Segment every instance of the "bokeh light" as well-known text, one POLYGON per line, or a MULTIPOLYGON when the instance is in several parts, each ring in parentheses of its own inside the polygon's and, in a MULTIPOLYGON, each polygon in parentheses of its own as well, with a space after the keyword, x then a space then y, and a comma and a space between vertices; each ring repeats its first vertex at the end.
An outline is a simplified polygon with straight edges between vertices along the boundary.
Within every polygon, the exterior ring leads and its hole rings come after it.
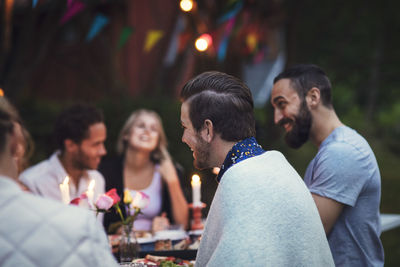
POLYGON ((212 39, 211 35, 207 34, 203 34, 198 38, 197 38, 195 42, 195 46, 197 50, 202 52, 207 50, 212 44, 212 39))
POLYGON ((193 8, 193 1, 191 0, 181 0, 180 3, 180 7, 182 11, 186 12, 190 12, 193 8))

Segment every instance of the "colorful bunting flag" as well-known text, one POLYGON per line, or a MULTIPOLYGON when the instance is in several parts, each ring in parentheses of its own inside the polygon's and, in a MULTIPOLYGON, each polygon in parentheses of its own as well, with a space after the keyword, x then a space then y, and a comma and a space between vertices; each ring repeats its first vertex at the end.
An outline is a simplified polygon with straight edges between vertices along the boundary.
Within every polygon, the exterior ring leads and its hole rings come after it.
POLYGON ((150 30, 147 34, 144 49, 145 52, 149 52, 154 46, 163 36, 163 31, 159 30, 150 30))
POLYGON ((217 58, 218 62, 221 62, 225 60, 228 46, 229 42, 229 38, 233 29, 233 27, 235 23, 235 17, 232 17, 227 23, 225 27, 225 32, 221 42, 219 46, 217 54, 217 58))
POLYGON ((105 16, 101 14, 98 14, 94 19, 89 32, 87 36, 86 37, 86 41, 88 42, 92 40, 101 30, 105 25, 109 23, 109 19, 105 16))
POLYGON ((134 31, 134 28, 126 26, 126 27, 123 28, 121 32, 118 44, 118 50, 122 48, 126 43, 128 40, 130 36, 134 31))
POLYGON ((256 64, 258 64, 262 62, 265 56, 265 52, 263 48, 262 50, 258 51, 255 55, 253 59, 253 63, 256 64))
POLYGON ((234 5, 232 9, 227 12, 221 17, 217 20, 217 23, 220 24, 224 23, 224 22, 229 20, 230 19, 234 18, 241 10, 243 6, 243 0, 239 0, 241 1, 237 1, 235 5, 234 5))
POLYGON ((85 4, 81 2, 78 0, 68 0, 68 1, 67 5, 68 9, 60 21, 61 26, 62 25, 64 24, 70 19, 85 8, 85 4))
POLYGON ((250 53, 252 53, 256 50, 258 42, 257 37, 257 35, 253 33, 249 33, 246 37, 246 45, 249 50, 250 53))

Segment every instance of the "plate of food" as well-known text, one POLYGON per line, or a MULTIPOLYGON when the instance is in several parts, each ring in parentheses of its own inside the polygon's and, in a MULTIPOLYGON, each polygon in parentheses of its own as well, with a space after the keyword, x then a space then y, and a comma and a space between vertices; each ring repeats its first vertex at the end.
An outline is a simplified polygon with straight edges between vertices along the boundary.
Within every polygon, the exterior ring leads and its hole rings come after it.
POLYGON ((144 258, 141 258, 133 260, 132 263, 133 266, 142 266, 147 267, 151 266, 170 267, 175 267, 182 266, 193 267, 194 265, 194 261, 190 261, 175 257, 171 256, 160 256, 147 254, 144 258))

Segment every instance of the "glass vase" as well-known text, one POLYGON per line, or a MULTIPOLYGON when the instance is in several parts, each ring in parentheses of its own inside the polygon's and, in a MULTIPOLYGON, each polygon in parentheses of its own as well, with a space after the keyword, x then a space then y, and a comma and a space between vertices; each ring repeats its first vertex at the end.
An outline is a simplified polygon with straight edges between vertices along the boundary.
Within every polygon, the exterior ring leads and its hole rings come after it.
POLYGON ((137 241, 134 230, 132 226, 133 225, 123 225, 120 243, 119 246, 119 254, 120 262, 123 263, 129 263, 133 260, 139 257, 139 253, 140 247, 137 241))

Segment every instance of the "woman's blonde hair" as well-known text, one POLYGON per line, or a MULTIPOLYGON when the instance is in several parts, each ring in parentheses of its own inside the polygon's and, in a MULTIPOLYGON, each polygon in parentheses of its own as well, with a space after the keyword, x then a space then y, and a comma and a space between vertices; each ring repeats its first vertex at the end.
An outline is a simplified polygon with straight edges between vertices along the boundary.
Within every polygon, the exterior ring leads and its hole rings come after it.
POLYGON ((167 145, 167 141, 160 116, 154 111, 145 109, 140 109, 135 111, 129 116, 119 134, 117 142, 117 153, 121 155, 125 153, 128 145, 128 141, 126 136, 129 135, 133 126, 141 115, 146 114, 153 116, 157 120, 158 124, 157 131, 158 129, 159 137, 158 143, 154 151, 151 152, 150 157, 153 162, 158 163, 163 160, 164 156, 162 151, 166 149, 167 145))

